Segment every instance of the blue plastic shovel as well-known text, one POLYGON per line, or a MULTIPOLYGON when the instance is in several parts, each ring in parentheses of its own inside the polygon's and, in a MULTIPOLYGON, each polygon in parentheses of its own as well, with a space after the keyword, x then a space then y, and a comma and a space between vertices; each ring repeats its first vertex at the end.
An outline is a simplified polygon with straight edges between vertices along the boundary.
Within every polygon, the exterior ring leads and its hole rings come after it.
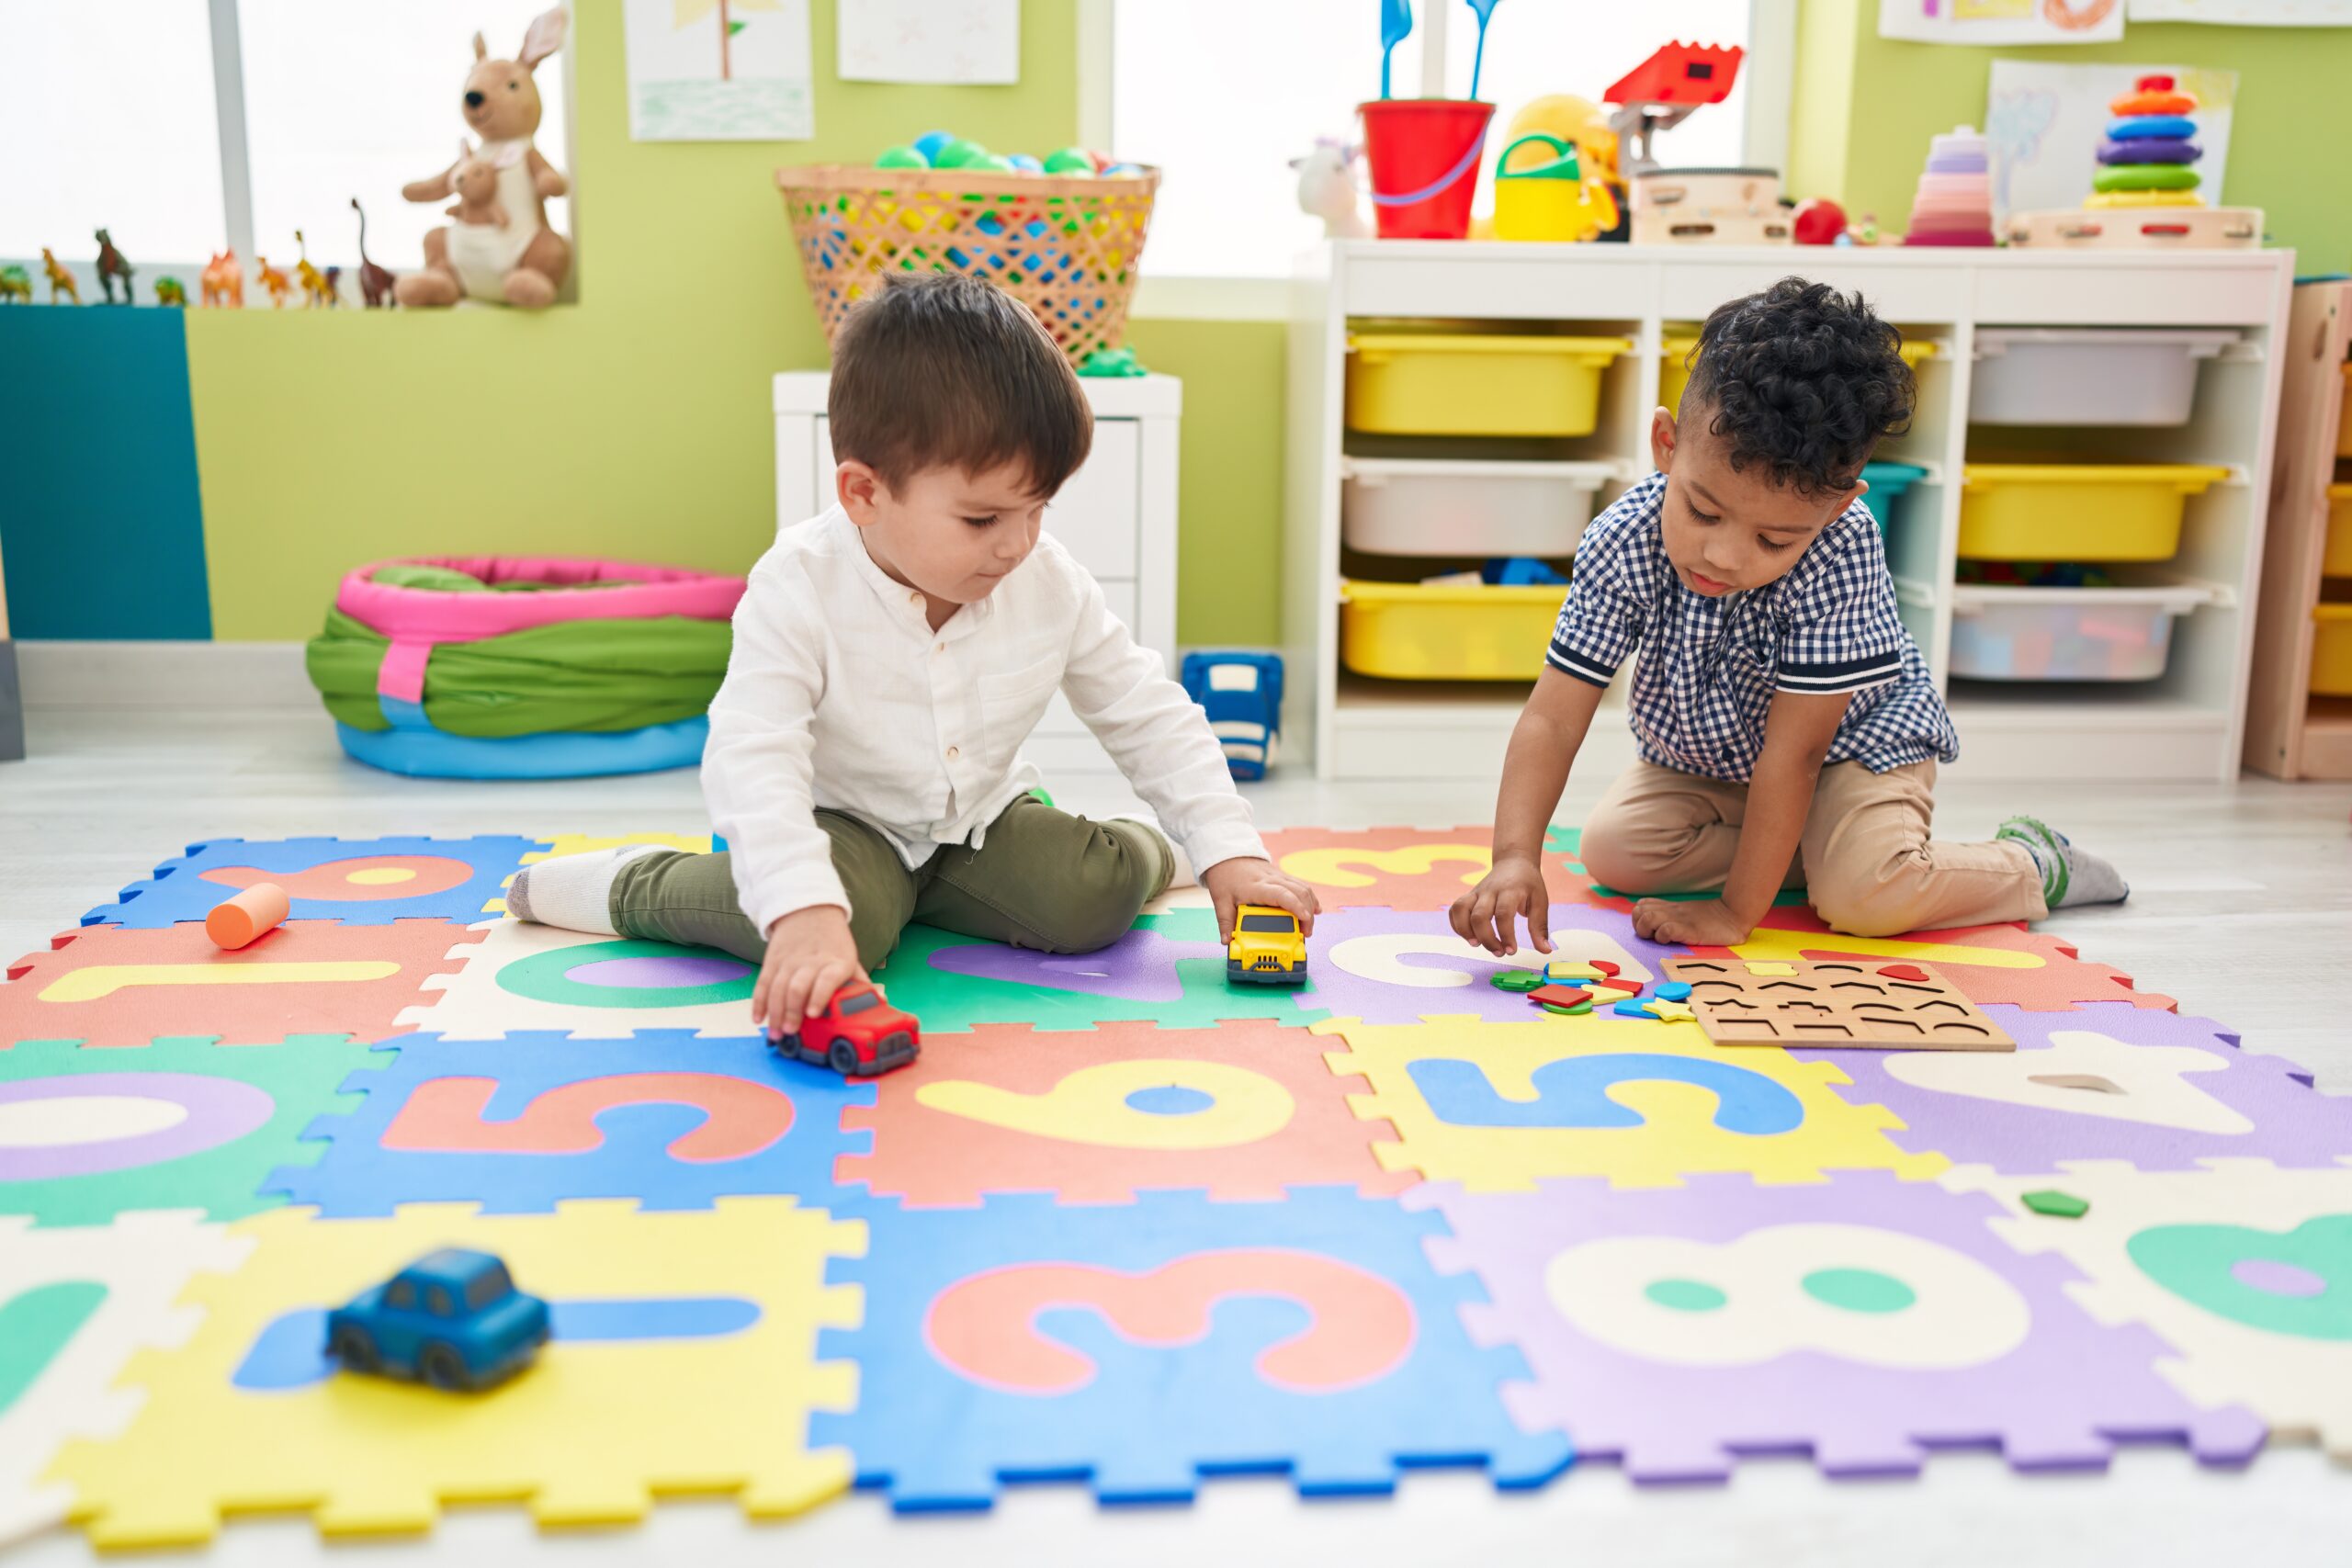
POLYGON ((1464 0, 1476 16, 1478 23, 1478 34, 1467 97, 1473 101, 1477 98, 1479 80, 1483 63, 1483 51, 1488 25, 1493 12, 1499 0, 1464 0))
POLYGON ((1384 100, 1391 97, 1390 60, 1396 47, 1410 35, 1414 25, 1408 0, 1382 0, 1381 21, 1383 53, 1381 96, 1384 100))

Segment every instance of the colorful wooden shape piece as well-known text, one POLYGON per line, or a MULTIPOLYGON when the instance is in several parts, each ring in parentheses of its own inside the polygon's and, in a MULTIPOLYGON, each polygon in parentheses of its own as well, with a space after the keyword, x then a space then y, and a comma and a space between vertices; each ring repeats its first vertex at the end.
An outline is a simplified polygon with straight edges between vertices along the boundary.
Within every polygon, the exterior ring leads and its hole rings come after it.
POLYGON ((0 987, 0 1045, 38 1039, 70 1040, 98 1047, 141 1046, 159 1038, 202 1034, 239 1045, 276 1043, 296 1035, 345 1034, 368 1043, 407 1032, 431 1010, 409 1012, 472 953, 481 934, 439 919, 413 919, 376 927, 312 920, 283 923, 266 942, 232 953, 215 948, 198 922, 150 930, 107 925, 82 928, 54 938, 51 952, 28 955, 7 967, 10 984, 0 987))
POLYGON ((2010 1051, 2015 1044, 1994 1022, 1939 976, 1922 971, 1922 980, 1890 979, 1856 963, 1748 964, 1715 959, 1670 960, 1667 972, 1690 987, 1690 1005, 1706 1034, 1718 1044, 1954 1051, 2010 1051))
POLYGON ((1571 1007, 1592 999, 1592 993, 1585 989, 1555 985, 1547 985, 1528 993, 1532 1000, 1565 1008, 1571 1007))
POLYGON ((162 1547, 207 1541, 232 1506, 308 1510, 329 1536, 428 1530, 445 1501, 522 1500, 543 1525, 611 1526, 642 1519, 656 1491, 732 1495, 752 1517, 794 1515, 844 1490, 852 1472, 847 1454, 810 1448, 806 1428, 813 1410, 847 1410, 857 1395, 854 1368, 817 1359, 818 1333, 857 1320, 857 1292, 825 1282, 827 1259, 865 1250, 864 1226, 780 1198, 729 1198, 704 1213, 644 1213, 630 1201, 567 1202, 554 1214, 484 1216, 463 1205, 414 1205, 388 1219, 322 1221, 292 1209, 237 1222, 230 1235, 259 1245, 233 1276, 199 1276, 186 1295, 202 1323, 178 1351, 134 1357, 124 1379, 145 1401, 119 1438, 67 1446, 55 1470, 74 1490, 74 1514, 102 1548, 162 1547), (288 1388, 237 1385, 264 1336, 288 1314, 335 1305, 435 1246, 478 1247, 503 1258, 523 1287, 553 1301, 730 1298, 756 1304, 758 1320, 738 1333, 546 1348, 536 1366, 491 1395, 452 1409, 447 1393, 389 1380, 338 1378, 288 1388))
POLYGON ((2040 1190, 2020 1194, 2019 1201, 2027 1209, 2035 1213, 2052 1217, 2078 1218, 2088 1213, 2089 1204, 2078 1197, 2055 1190, 2040 1190))
POLYGON ((989 1024, 932 1043, 915 1065, 877 1080, 878 1099, 842 1112, 844 1130, 872 1132, 872 1152, 845 1155, 835 1164, 835 1181, 915 1207, 972 1207, 997 1191, 1051 1191, 1067 1203, 1125 1203, 1146 1190, 1201 1189, 1216 1201, 1277 1201, 1290 1185, 1346 1183, 1367 1196, 1397 1192, 1412 1179, 1374 1157, 1394 1134, 1352 1114, 1348 1096, 1365 1086, 1330 1072, 1322 1057, 1328 1043, 1302 1029, 1252 1020, 1199 1031, 1173 1031, 1136 1022, 1105 1024, 1090 1032, 1050 1032, 989 1024))
POLYGON ((1923 984, 1929 979, 1928 973, 1916 964, 1894 964, 1879 967, 1876 972, 1879 976, 1898 980, 1923 984))
POLYGON ((351 1113, 320 1118, 308 1135, 330 1141, 316 1163, 277 1172, 270 1185, 328 1217, 388 1214, 403 1203, 479 1198, 489 1213, 547 1212, 566 1199, 637 1198, 647 1210, 703 1208, 726 1196, 795 1195, 813 1205, 829 1201, 835 1160, 865 1148, 865 1135, 841 1130, 844 1109, 873 1104, 876 1084, 782 1058, 754 1034, 709 1041, 683 1030, 603 1039, 521 1031, 490 1042, 423 1034, 401 1039, 390 1065, 350 1080, 367 1098, 351 1113))
POLYGON ((1437 1223, 1341 1189, 1296 1188, 1281 1203, 1213 1203, 1196 1194, 1143 1193, 1134 1206, 1067 1207, 1044 1195, 994 1196, 977 1211, 874 1211, 867 1255, 834 1276, 865 1286, 865 1319, 854 1332, 826 1335, 824 1351, 854 1359, 861 1373, 855 1411, 816 1418, 810 1438, 854 1451, 861 1486, 884 1489, 903 1511, 987 1508, 1007 1481, 1085 1480, 1104 1502, 1189 1501, 1205 1474, 1286 1472, 1304 1495, 1387 1493, 1402 1469, 1441 1464, 1485 1469, 1500 1486, 1536 1486, 1566 1467, 1569 1444, 1556 1433, 1528 1435, 1506 1418, 1495 1391, 1522 1370, 1515 1355, 1470 1348, 1457 1313, 1478 1293, 1468 1280, 1439 1280, 1421 1251, 1437 1223))
POLYGON ((1477 1340, 1521 1350, 1535 1375, 1504 1395, 1527 1428, 1573 1430, 1582 1454, 1612 1456, 1639 1482, 1724 1480, 1742 1452, 1807 1451, 1832 1476, 1912 1474, 1937 1447, 1995 1445, 2020 1470, 2100 1468, 2120 1440, 2172 1439, 2210 1463, 2242 1463, 2263 1444, 2264 1426, 2241 1405, 2210 1409, 2175 1390, 2159 1369, 2168 1348, 2152 1335, 2107 1326, 2070 1297, 2071 1272, 2016 1254, 1986 1224, 1998 1207, 1930 1185, 1860 1172, 1820 1185, 1766 1190, 1733 1177, 1692 1175, 1686 1190, 1621 1193, 1589 1182, 1547 1181, 1532 1196, 1471 1196, 1445 1184, 1420 1188, 1404 1201, 1442 1213, 1453 1234, 1430 1244, 1440 1268, 1476 1273, 1494 1303, 1464 1311, 1477 1340))

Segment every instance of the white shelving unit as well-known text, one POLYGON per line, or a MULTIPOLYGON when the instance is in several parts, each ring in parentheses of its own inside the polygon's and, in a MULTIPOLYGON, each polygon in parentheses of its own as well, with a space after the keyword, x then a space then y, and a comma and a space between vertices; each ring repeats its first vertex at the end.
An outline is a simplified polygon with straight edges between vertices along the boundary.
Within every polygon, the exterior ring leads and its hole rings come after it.
MULTIPOLYGON (((1928 470, 1897 507, 1886 541, 1903 613, 1953 712, 1963 747, 1958 769, 1975 778, 2230 778, 2237 773, 2292 270, 2292 252, 2042 254, 2013 250, 1750 248, 1353 241, 1328 243, 1301 256, 1291 293, 1283 650, 1290 670, 1285 734, 1326 778, 1494 778, 1526 688, 1519 683, 1371 681, 1339 668, 1341 457, 1365 446, 1342 422, 1349 321, 1360 319, 1503 320, 1634 338, 1638 348, 1606 371, 1597 431, 1552 455, 1617 462, 1621 478, 1602 491, 1603 504, 1649 468, 1647 425, 1658 397, 1662 338, 1700 321, 1717 304, 1793 273, 1862 293, 1883 318, 1939 349, 1918 367, 1920 400, 1912 429, 1877 453, 1928 470), (2203 586, 2206 602, 2176 623, 2170 666, 2155 682, 2047 684, 1952 681, 1948 671, 1952 619, 1973 591, 1954 581, 1962 469, 1971 456, 2208 463, 2229 469, 2229 479, 2189 500, 2180 553, 2158 576, 2203 586), (2182 427, 1972 428, 1967 419, 1975 332, 1981 326, 2223 327, 2238 341, 2199 368, 2194 414, 2182 427)), ((1633 757, 1620 681, 1586 745, 1587 766, 1611 769, 1633 757)))

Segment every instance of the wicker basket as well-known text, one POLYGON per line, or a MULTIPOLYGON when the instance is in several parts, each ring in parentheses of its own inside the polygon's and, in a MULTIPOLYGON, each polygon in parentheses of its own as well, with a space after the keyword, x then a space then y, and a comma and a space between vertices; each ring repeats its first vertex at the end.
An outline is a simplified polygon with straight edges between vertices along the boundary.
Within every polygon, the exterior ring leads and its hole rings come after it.
POLYGON ((776 175, 798 246, 809 293, 830 342, 848 310, 890 271, 961 271, 987 277, 1028 305, 1075 363, 1120 343, 1159 178, 1156 167, 1137 176, 1101 177, 828 165, 781 169, 776 175))

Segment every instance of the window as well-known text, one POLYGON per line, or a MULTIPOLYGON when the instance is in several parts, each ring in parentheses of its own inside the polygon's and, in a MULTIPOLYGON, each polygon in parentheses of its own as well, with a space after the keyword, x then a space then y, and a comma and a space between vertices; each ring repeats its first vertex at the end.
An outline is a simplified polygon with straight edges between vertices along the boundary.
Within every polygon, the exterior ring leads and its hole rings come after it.
POLYGON ((427 1310, 435 1316, 446 1318, 454 1315, 454 1302, 447 1287, 437 1285, 429 1286, 426 1292, 427 1310))
POLYGON ((834 1010, 838 1015, 846 1016, 868 1010, 878 1005, 879 998, 872 992, 864 992, 839 1002, 834 1010))
POLYGON ((62 263, 91 263, 96 253, 94 231, 105 226, 147 279, 142 263, 151 257, 203 258, 223 246, 226 234, 207 7, 186 0, 110 0, 103 5, 22 4, 5 8, 6 45, 0 51, 0 260, 36 260, 48 246, 62 263))
POLYGON ((416 1291, 413 1282, 404 1278, 396 1280, 387 1287, 383 1299, 384 1305, 388 1308, 405 1311, 413 1309, 416 1303, 416 1291))
MULTIPOLYGON (((1309 151, 1317 136, 1361 139, 1352 106, 1379 95, 1381 58, 1375 0, 1098 0, 1110 6, 1110 146, 1120 156, 1163 168, 1146 257, 1148 277, 1287 278, 1297 253, 1321 237, 1321 221, 1297 210, 1292 159, 1309 151)), ((1779 29, 1760 27, 1750 12, 1788 10, 1787 0, 1658 0, 1655 5, 1603 6, 1575 0, 1517 0, 1494 11, 1479 96, 1498 106, 1487 141, 1486 174, 1503 147, 1509 117, 1532 96, 1571 91, 1592 100, 1669 39, 1770 48, 1779 29)), ((1751 77, 1760 70, 1785 80, 1792 63, 1783 47, 1775 58, 1748 57, 1728 101, 1701 110, 1655 143, 1661 161, 1695 166, 1743 161, 1751 77)), ((1419 96, 1423 42, 1441 27, 1447 93, 1466 94, 1477 37, 1475 16, 1457 0, 1414 0, 1415 33, 1394 52, 1392 96, 1419 96)), ((1491 210, 1490 181, 1485 181, 1476 210, 1491 210)))
MULTIPOLYGON (((444 202, 407 203, 400 190, 448 166, 465 130, 457 107, 478 29, 494 56, 513 58, 531 19, 559 0, 107 0, 106 5, 28 3, 6 7, 7 42, 0 53, 0 261, 36 261, 44 245, 82 276, 86 300, 98 227, 107 227, 135 269, 143 299, 165 272, 196 292, 198 273, 213 253, 235 245, 251 278, 256 253, 280 267, 294 263, 300 229, 313 264, 343 266, 345 293, 356 299, 359 234, 355 196, 367 210, 368 256, 395 271, 421 266, 424 233, 448 222, 444 202), (215 59, 215 39, 235 37, 234 59, 215 59), (222 147, 221 121, 244 127, 222 147)), ((535 73, 544 110, 534 144, 559 170, 571 174, 566 79, 571 39, 535 73)), ((549 223, 570 233, 569 200, 548 203, 549 223)), ((269 302, 249 288, 248 304, 269 302)))
POLYGON ((1286 915, 1256 915, 1242 917, 1239 929, 1246 932, 1295 933, 1297 927, 1295 918, 1286 915))
POLYGON ((480 1312, 505 1297, 513 1289, 510 1277, 503 1267, 492 1267, 485 1269, 467 1284, 465 1291, 466 1305, 469 1311, 480 1312))

